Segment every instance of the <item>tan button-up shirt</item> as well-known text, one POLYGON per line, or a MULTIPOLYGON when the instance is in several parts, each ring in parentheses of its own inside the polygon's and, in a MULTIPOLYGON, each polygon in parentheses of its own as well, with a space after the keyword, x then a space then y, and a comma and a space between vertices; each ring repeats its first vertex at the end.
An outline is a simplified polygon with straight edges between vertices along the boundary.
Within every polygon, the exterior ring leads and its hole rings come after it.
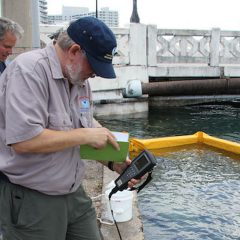
POLYGON ((0 85, 0 171, 7 175, 11 182, 51 195, 67 194, 76 190, 81 183, 84 173, 84 164, 79 155, 79 147, 70 148, 63 151, 48 153, 34 153, 18 154, 11 148, 11 144, 28 140, 38 135, 45 129, 61 130, 66 131, 74 128, 91 127, 93 123, 91 90, 87 81, 84 87, 73 86, 70 92, 68 80, 64 79, 59 61, 54 47, 51 43, 46 48, 28 52, 20 55, 11 63, 1 76, 0 85))

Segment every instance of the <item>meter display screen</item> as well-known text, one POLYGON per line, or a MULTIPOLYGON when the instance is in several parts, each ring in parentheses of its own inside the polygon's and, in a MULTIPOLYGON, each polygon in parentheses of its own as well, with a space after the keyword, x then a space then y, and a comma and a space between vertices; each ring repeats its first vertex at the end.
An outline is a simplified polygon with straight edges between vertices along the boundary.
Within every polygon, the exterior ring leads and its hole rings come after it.
POLYGON ((139 160, 135 162, 135 165, 139 171, 145 166, 148 164, 148 160, 147 160, 145 155, 144 155, 139 159, 137 159, 139 160))

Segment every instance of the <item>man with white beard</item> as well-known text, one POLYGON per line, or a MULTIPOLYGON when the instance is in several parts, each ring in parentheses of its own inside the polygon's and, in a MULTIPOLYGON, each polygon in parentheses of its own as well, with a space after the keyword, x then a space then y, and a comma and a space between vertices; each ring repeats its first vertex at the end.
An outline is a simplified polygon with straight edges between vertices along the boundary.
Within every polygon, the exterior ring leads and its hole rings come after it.
MULTIPOLYGON (((0 84, 0 167, 0 217, 4 239, 13 240, 78 240, 82 239, 95 240, 101 239, 96 220, 96 215, 91 200, 86 194, 81 184, 84 176, 84 164, 79 155, 79 146, 86 144, 98 149, 102 148, 108 143, 112 144, 114 148, 120 149, 112 133, 107 129, 101 126, 93 119, 91 90, 87 79, 96 76, 107 78, 115 78, 112 59, 116 49, 116 40, 111 30, 101 21, 92 17, 85 17, 71 23, 66 32, 61 33, 55 43, 51 43, 46 48, 28 52, 20 55, 9 65, 2 77, 0 84)), ((103 163, 120 174, 131 161, 126 160, 123 164, 103 163)), ((132 179, 129 183, 129 188, 136 184, 138 180, 132 179)))

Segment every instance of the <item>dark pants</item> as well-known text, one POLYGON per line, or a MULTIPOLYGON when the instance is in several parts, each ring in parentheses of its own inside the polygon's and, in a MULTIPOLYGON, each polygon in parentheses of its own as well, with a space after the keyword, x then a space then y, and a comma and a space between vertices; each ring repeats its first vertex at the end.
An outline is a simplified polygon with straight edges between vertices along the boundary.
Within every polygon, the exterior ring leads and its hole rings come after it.
MULTIPOLYGON (((0 186, 2 182, 3 184, 3 181, 8 181, 8 179, 1 171, 0 174, 0 186)), ((0 240, 2 240, 2 235, 1 224, 1 220, 0 222, 0 240)), ((1 215, 1 210, 0 212, 0 217, 1 215)))
POLYGON ((99 240, 101 239, 99 230, 97 225, 95 209, 93 208, 91 199, 86 194, 82 186, 75 192, 67 195, 55 196, 46 195, 36 191, 17 185, 13 184, 8 181, 0 181, 0 220, 2 224, 2 228, 3 240, 75 240, 99 240))

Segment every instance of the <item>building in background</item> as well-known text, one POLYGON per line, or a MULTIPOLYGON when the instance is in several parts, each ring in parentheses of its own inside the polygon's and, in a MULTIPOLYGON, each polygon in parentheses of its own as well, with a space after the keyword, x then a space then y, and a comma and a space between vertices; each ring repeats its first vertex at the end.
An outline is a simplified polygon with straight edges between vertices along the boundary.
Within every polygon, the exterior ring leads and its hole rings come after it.
MULTIPOLYGON (((118 12, 116 11, 112 11, 107 7, 103 8, 102 7, 100 11, 98 11, 98 18, 104 22, 104 23, 110 27, 118 27, 119 25, 119 21, 118 12)), ((87 16, 91 16, 95 17, 96 16, 96 12, 95 11, 93 12, 87 12, 82 14, 78 14, 73 16, 72 19, 75 20, 82 17, 87 16)))
MULTIPOLYGON (((72 21, 86 16, 96 16, 96 12, 94 11, 90 12, 88 8, 78 7, 69 7, 63 6, 62 9, 62 14, 60 15, 48 15, 48 24, 60 24, 66 22, 72 21)), ((98 11, 98 18, 104 22, 104 23, 110 27, 118 27, 119 25, 119 19, 118 12, 116 11, 111 11, 109 8, 105 7, 98 11)))
POLYGON ((39 0, 39 13, 40 23, 44 24, 48 24, 48 13, 47 8, 48 10, 47 4, 47 0, 39 0))
POLYGON ((83 14, 89 11, 89 9, 85 7, 69 7, 63 6, 62 9, 62 14, 54 15, 48 15, 48 24, 60 24, 64 22, 69 22, 73 20, 73 18, 72 16, 79 14, 83 14))

